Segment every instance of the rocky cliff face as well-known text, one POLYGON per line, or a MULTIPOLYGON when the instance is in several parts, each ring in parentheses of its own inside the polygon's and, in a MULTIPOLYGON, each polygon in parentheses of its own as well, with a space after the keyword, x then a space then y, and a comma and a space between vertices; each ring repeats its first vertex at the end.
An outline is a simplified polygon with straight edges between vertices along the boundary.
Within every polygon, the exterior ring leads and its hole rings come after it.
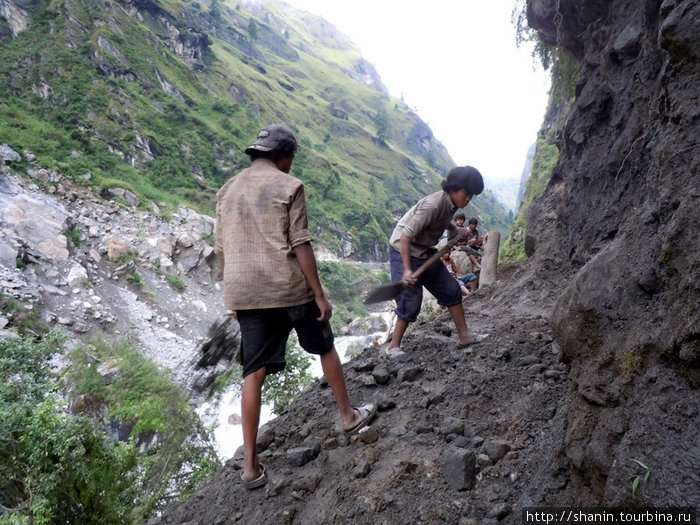
MULTIPOLYGON (((215 278, 213 249, 207 241, 213 233, 214 220, 184 207, 173 211, 171 222, 165 222, 154 213, 135 210, 134 196, 117 188, 116 193, 106 192, 104 199, 78 187, 55 171, 30 167, 28 179, 15 178, 5 166, 0 176, 0 295, 19 300, 38 312, 44 326, 61 329, 78 337, 93 335, 104 338, 133 338, 146 354, 165 368, 171 369, 175 378, 184 384, 194 380, 191 364, 208 329, 221 315, 220 287, 215 278)), ((4 315, 0 315, 0 329, 13 322, 4 315)), ((1 338, 9 336, 6 331, 0 331, 1 338)))
POLYGON ((700 502, 698 422, 700 366, 698 327, 700 323, 698 284, 700 253, 697 235, 700 218, 700 150, 696 141, 700 133, 698 89, 700 82, 700 3, 676 0, 614 1, 578 1, 529 0, 528 19, 547 43, 563 45, 581 63, 575 101, 559 144, 560 160, 545 194, 533 204, 528 222, 530 235, 535 242, 535 281, 543 273, 571 280, 553 307, 553 332, 569 368, 573 403, 565 444, 578 500, 583 503, 618 504, 630 501, 629 478, 635 475, 635 458, 652 466, 653 489, 637 491, 638 503, 680 505, 700 502))

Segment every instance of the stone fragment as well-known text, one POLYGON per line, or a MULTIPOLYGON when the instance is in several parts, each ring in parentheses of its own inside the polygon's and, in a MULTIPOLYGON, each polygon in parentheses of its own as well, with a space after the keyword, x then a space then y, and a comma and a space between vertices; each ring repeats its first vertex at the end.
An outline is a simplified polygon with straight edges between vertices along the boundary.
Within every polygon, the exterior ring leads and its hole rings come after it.
POLYGON ((463 420, 458 418, 452 417, 451 416, 444 419, 439 429, 439 433, 443 435, 455 434, 458 435, 464 435, 464 428, 465 424, 463 420))
POLYGON ((388 370, 385 366, 380 365, 372 371, 372 375, 377 384, 384 385, 389 382, 391 376, 388 370))
POLYGON ((164 236, 159 236, 157 237, 153 237, 146 239, 149 245, 155 248, 168 257, 172 257, 174 250, 173 244, 170 239, 164 236))
POLYGON ((4 161, 9 162, 16 162, 21 160, 20 155, 6 144, 0 144, 0 156, 4 161))
POLYGON ((635 25, 630 24, 617 36, 613 44, 613 51, 619 55, 623 56, 636 56, 641 46, 641 42, 642 32, 640 28, 635 25))
POLYGON ((127 254, 130 250, 129 245, 124 241, 116 237, 111 237, 107 239, 106 244, 108 258, 112 261, 116 260, 121 256, 127 254))
POLYGON ((460 491, 473 487, 475 479, 476 467, 476 458, 474 452, 468 449, 453 447, 448 447, 443 454, 442 472, 445 480, 451 489, 460 491))
POLYGON ((476 457, 476 462, 477 466, 481 469, 485 468, 483 467, 491 466, 493 463, 488 455, 484 454, 478 454, 476 457))
POLYGON ((369 426, 362 429, 358 434, 359 437, 362 442, 367 444, 376 442, 379 438, 378 432, 374 426, 369 426))
POLYGON ((286 455, 288 460, 292 465, 300 467, 316 458, 319 454, 321 449, 320 444, 311 444, 293 448, 288 450, 286 455))
POLYGON ((82 265, 78 264, 74 264, 71 268, 67 277, 67 282, 69 286, 74 287, 80 286, 89 281, 87 271, 82 265))
POLYGON ((372 387, 377 385, 377 382, 373 376, 374 375, 366 374, 362 374, 357 377, 356 381, 363 386, 368 387, 372 387))
POLYGON ((111 199, 118 198, 120 199, 130 206, 136 207, 140 206, 141 202, 139 198, 132 192, 123 188, 103 188, 101 195, 106 199, 111 199))
POLYGON ((420 368, 416 366, 408 366, 402 368, 398 371, 397 378, 398 382, 410 381, 414 380, 421 372, 420 368))
POLYGON ((263 451, 267 449, 273 441, 275 437, 274 431, 271 427, 267 425, 263 425, 258 432, 256 443, 256 449, 258 453, 263 451))
POLYGON ((487 514, 487 518, 495 518, 499 520, 503 519, 506 516, 511 512, 511 506, 505 503, 499 503, 492 507, 487 514))
POLYGON ((484 445, 484 452, 494 463, 498 461, 504 457, 512 448, 510 444, 504 440, 489 440, 484 445))
POLYGON ((360 460, 353 470, 353 477, 358 478, 364 478, 370 473, 371 469, 371 464, 366 460, 360 460))

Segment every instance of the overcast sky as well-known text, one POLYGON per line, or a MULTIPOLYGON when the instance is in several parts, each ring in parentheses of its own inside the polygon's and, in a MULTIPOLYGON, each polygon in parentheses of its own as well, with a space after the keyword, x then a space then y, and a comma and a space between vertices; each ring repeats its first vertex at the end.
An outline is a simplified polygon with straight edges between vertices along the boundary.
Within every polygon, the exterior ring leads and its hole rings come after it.
POLYGON ((496 179, 520 178, 527 151, 534 141, 544 115, 549 87, 548 75, 533 63, 529 48, 518 49, 515 44, 515 30, 510 20, 514 0, 320 0, 284 0, 293 6, 322 16, 354 41, 366 59, 374 65, 391 95, 404 99, 431 128, 436 138, 444 144, 457 165, 475 165, 485 176, 496 179))

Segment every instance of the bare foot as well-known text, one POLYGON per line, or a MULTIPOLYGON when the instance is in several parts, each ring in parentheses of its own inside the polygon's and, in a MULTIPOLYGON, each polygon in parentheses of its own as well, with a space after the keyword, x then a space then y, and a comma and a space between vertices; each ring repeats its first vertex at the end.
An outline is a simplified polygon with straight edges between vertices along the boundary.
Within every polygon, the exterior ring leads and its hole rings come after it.
POLYGON ((356 426, 362 421, 362 417, 357 408, 353 408, 353 417, 351 421, 347 422, 343 421, 343 430, 346 431, 356 426))
POLYGON ((254 473, 255 474, 250 474, 250 472, 245 470, 242 471, 241 476, 240 476, 243 481, 251 481, 257 479, 261 477, 263 472, 260 466, 258 465, 257 469, 251 469, 254 473))
POLYGON ((462 338, 458 339, 458 348, 465 347, 473 344, 478 343, 486 339, 489 334, 469 334, 469 336, 463 339, 462 338))

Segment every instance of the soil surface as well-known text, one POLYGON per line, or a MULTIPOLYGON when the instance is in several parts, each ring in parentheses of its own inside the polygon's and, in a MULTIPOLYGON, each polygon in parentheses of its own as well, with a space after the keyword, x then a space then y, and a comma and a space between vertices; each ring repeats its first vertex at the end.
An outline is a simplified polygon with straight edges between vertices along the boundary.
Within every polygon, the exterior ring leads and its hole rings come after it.
POLYGON ((416 326, 404 337, 405 356, 383 358, 377 348, 368 348, 344 365, 350 398, 358 404, 374 400, 379 406, 379 415, 366 432, 348 439, 342 431, 332 394, 325 380, 318 380, 295 400, 286 412, 260 429, 259 442, 261 462, 266 466, 269 482, 264 488, 249 492, 240 484, 240 457, 232 458, 198 493, 149 523, 176 524, 255 523, 519 523, 522 507, 563 504, 573 500, 568 490, 569 468, 563 449, 566 432, 569 391, 566 368, 558 359, 560 352, 549 327, 550 309, 556 294, 553 287, 514 286, 514 277, 521 271, 515 266, 500 266, 498 282, 467 297, 464 302, 469 327, 476 333, 489 334, 487 339, 467 349, 457 349, 453 323, 446 312, 438 312, 436 319, 416 326))

